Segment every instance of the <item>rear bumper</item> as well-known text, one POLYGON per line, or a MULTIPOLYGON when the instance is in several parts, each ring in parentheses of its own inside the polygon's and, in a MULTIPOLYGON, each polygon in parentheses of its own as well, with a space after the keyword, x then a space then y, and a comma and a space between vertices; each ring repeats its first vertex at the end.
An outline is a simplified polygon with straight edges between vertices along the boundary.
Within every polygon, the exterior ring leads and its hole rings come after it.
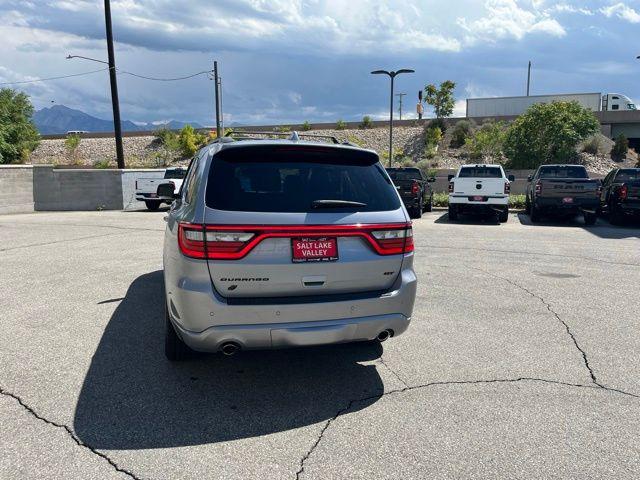
POLYGON ((533 201, 536 208, 547 211, 568 212, 575 212, 583 210, 590 212, 596 212, 599 207, 599 202, 598 198, 586 200, 587 199, 574 198, 574 203, 564 203, 562 198, 558 197, 559 198, 537 198, 533 201))
POLYGON ((167 202, 171 202, 174 200, 166 197, 160 197, 155 194, 145 193, 139 194, 141 193, 137 193, 135 197, 137 201, 154 201, 167 202))
POLYGON ((503 207, 508 206, 509 198, 508 196, 487 196, 486 201, 475 201, 469 200, 469 195, 449 195, 449 204, 461 206, 478 207, 503 207))
POLYGON ((229 325, 213 326, 201 332, 191 332, 182 328, 174 321, 177 332, 186 344, 193 349, 199 351, 214 352, 220 350, 221 346, 228 342, 236 343, 243 349, 263 349, 297 347, 374 340, 382 330, 391 330, 394 336, 401 334, 408 328, 411 319, 401 314, 388 314, 375 316, 326 321, 279 323, 255 325, 229 325))

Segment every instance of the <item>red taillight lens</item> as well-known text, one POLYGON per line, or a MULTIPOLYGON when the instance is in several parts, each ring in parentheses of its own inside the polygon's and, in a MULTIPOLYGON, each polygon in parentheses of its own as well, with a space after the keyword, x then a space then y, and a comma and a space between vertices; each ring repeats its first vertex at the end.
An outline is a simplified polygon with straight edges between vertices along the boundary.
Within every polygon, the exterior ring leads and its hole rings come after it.
POLYGON ((618 195, 620 200, 626 200, 628 195, 628 189, 627 185, 622 185, 619 190, 619 194, 618 195))
POLYGON ((418 182, 415 181, 412 183, 411 192, 414 195, 418 195, 419 193, 419 186, 418 182))
POLYGON ((372 231, 371 233, 382 250, 381 254, 389 254, 408 253, 414 251, 412 228, 386 230, 372 231))
POLYGON ((185 224, 181 223, 178 227, 178 242, 181 252, 186 256, 194 258, 206 258, 206 252, 204 238, 204 230, 203 226, 199 225, 185 224))
POLYGON ((535 193, 536 195, 540 195, 542 190, 542 184, 541 182, 537 182, 535 186, 535 193))
POLYGON ((251 232, 214 230, 208 228, 204 230, 202 225, 183 224, 179 224, 178 242, 181 250, 184 255, 194 258, 229 259, 242 250, 255 235, 251 232))
POLYGON ((509 182, 505 182, 504 189, 504 194, 510 194, 510 184, 509 182))
POLYGON ((448 186, 448 191, 449 193, 453 193, 454 191, 454 182, 450 182, 448 186))

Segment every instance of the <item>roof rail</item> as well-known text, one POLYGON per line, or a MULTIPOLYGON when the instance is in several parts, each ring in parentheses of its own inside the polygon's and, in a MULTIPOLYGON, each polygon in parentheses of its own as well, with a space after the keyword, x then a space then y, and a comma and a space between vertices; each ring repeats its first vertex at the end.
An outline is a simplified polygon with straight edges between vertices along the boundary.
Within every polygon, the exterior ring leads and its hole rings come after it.
POLYGON ((231 131, 224 135, 228 138, 238 137, 238 140, 255 139, 263 139, 264 136, 272 136, 289 137, 288 139, 292 141, 298 141, 300 137, 307 138, 329 139, 334 144, 340 144, 339 140, 334 136, 329 135, 313 134, 300 133, 296 131, 288 132, 258 131, 249 131, 240 130, 236 131, 231 131))

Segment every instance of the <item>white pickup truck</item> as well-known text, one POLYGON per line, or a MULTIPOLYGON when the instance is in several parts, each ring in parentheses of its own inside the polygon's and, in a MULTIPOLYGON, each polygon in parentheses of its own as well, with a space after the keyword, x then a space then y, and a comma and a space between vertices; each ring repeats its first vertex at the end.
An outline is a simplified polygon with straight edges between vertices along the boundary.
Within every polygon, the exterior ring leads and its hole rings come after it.
POLYGON ((456 221, 460 213, 477 213, 496 212, 499 222, 506 222, 508 218, 508 208, 510 189, 510 182, 514 180, 513 176, 506 176, 502 166, 496 165, 478 164, 480 165, 465 165, 459 168, 457 174, 449 176, 449 220, 456 221))
POLYGON ((149 210, 157 210, 162 203, 170 204, 174 201, 174 197, 164 196, 158 194, 158 186, 169 183, 174 185, 174 194, 179 192, 186 174, 186 168, 180 167, 175 168, 166 168, 163 178, 143 178, 137 179, 135 183, 136 193, 136 200, 144 202, 149 210))

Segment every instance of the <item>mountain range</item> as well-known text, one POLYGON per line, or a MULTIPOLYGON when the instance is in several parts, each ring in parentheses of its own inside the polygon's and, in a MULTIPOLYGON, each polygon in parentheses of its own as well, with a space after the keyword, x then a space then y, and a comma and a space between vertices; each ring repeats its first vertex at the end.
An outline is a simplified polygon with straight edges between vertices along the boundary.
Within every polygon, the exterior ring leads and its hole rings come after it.
MULTIPOLYGON (((113 121, 101 119, 90 115, 84 112, 67 107, 63 105, 54 105, 54 106, 42 109, 35 112, 33 116, 33 121, 40 134, 44 135, 59 134, 63 134, 69 131, 110 132, 114 131, 113 121)), ((184 122, 173 120, 163 124, 153 123, 146 123, 142 124, 133 122, 128 120, 121 120, 122 131, 142 131, 155 130, 161 127, 173 129, 179 129, 188 123, 195 128, 202 128, 201 125, 195 122, 184 122)))

